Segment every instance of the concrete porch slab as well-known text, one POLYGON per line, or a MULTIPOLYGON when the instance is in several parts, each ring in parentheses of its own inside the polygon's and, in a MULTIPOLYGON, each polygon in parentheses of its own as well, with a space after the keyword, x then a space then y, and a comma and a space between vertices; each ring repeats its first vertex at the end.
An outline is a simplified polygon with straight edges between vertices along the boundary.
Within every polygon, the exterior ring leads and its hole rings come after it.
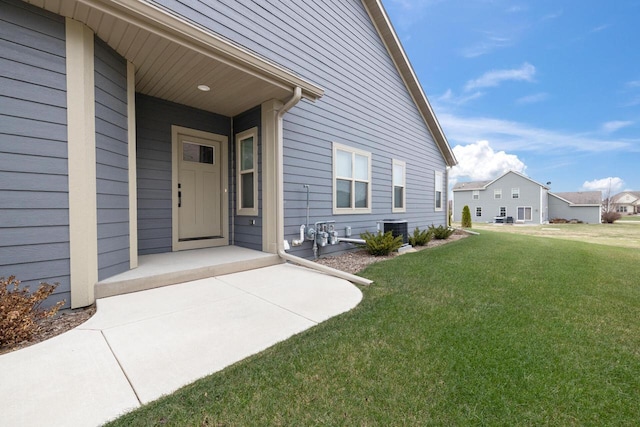
POLYGON ((235 246, 220 247, 172 252, 140 256, 138 260, 138 267, 98 282, 94 288, 96 298, 103 298, 201 279, 279 264, 282 260, 277 255, 235 246))

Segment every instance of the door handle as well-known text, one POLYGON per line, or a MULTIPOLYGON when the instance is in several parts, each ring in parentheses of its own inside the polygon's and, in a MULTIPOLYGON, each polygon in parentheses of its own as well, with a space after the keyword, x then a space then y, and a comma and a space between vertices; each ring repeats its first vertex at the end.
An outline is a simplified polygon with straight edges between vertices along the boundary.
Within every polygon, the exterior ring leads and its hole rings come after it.
POLYGON ((181 205, 181 185, 182 184, 178 183, 178 190, 179 188, 178 195, 178 206, 180 209, 181 205))

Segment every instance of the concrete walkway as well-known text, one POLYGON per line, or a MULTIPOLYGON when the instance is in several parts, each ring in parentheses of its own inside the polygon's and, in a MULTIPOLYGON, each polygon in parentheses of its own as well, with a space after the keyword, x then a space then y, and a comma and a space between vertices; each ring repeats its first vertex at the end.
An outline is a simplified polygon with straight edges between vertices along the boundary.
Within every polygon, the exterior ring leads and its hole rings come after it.
POLYGON ((232 364, 356 306, 362 298, 360 290, 348 282, 293 265, 283 264, 274 266, 101 299, 97 303, 98 311, 90 320, 73 330, 33 346, 0 356, 0 394, 3 398, 0 420, 0 426, 96 426, 205 376, 232 364))

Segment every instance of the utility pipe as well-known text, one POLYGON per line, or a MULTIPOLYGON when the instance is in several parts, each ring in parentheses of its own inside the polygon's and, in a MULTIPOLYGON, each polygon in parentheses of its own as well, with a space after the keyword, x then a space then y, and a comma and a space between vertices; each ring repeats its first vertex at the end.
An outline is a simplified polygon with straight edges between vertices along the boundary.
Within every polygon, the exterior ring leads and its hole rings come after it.
POLYGON ((356 284, 363 285, 369 285, 374 282, 370 280, 329 267, 301 258, 285 252, 284 247, 284 179, 283 163, 284 159, 283 126, 283 115, 301 100, 302 94, 301 87, 296 87, 293 95, 282 107, 278 112, 276 118, 276 168, 277 180, 276 185, 277 189, 276 218, 277 254, 282 259, 302 266, 322 272, 329 275, 344 279, 356 284))
POLYGON ((350 238, 337 237, 337 241, 340 242, 350 243, 361 244, 366 244, 366 242, 364 239, 350 238))

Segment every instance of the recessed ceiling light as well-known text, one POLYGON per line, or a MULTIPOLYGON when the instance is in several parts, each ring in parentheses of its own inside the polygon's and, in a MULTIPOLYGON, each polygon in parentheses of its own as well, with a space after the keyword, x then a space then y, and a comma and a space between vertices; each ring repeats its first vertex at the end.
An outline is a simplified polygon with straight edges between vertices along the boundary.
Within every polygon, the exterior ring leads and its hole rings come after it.
POLYGON ((197 88, 202 91, 207 92, 211 90, 209 86, 202 84, 200 85, 198 85, 197 88))

